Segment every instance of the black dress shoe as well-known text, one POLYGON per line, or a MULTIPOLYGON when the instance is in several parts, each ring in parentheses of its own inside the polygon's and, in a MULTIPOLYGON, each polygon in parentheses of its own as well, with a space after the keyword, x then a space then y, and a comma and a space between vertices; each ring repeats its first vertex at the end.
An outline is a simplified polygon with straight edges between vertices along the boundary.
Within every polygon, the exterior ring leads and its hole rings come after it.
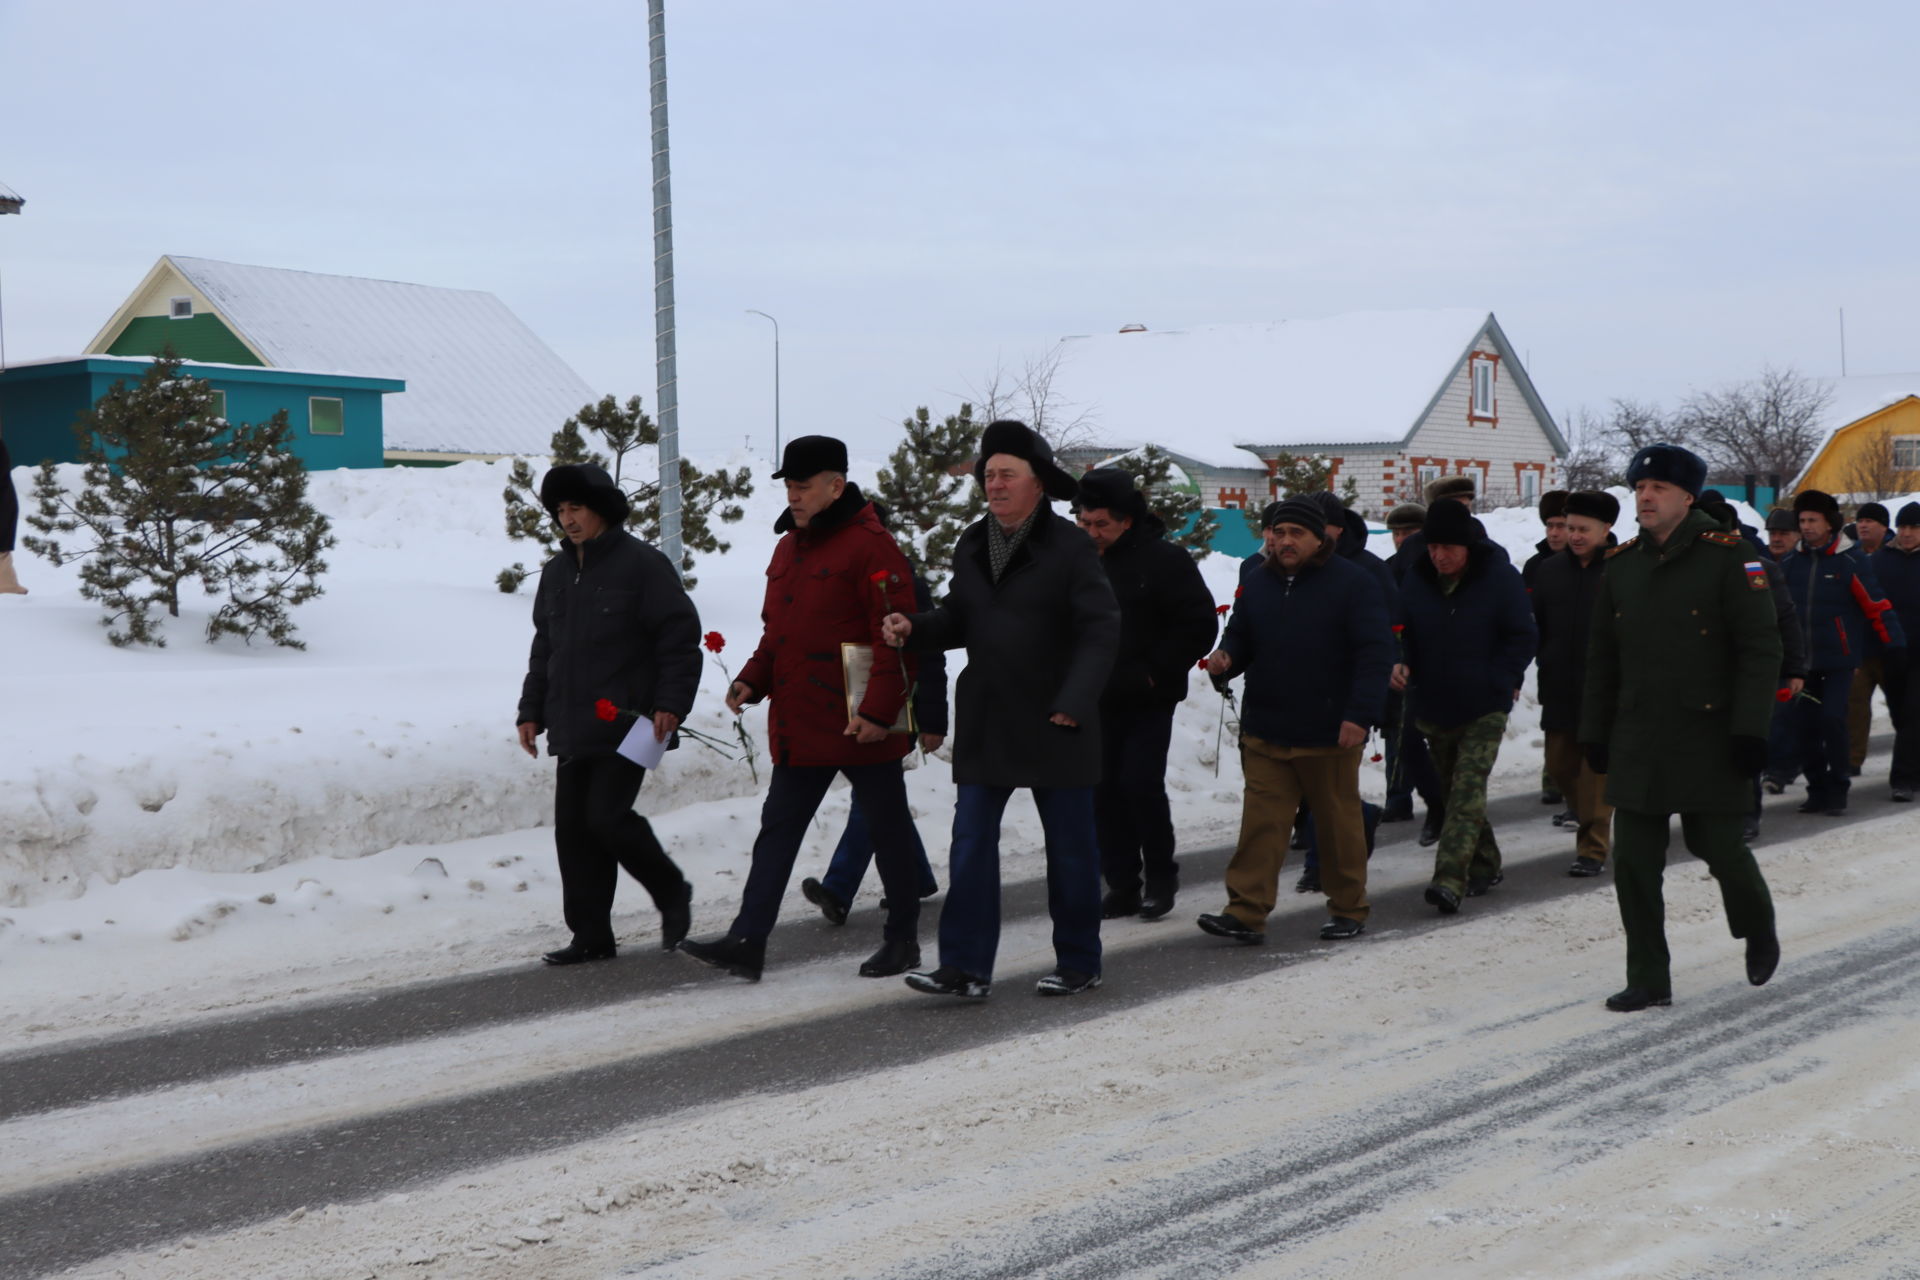
POLYGON ((1750 983, 1755 986, 1764 985, 1774 973, 1780 958, 1780 950, 1777 935, 1769 933, 1765 935, 1756 935, 1747 939, 1746 954, 1746 969, 1750 983))
POLYGON ((1317 871, 1308 870, 1303 872, 1297 881, 1295 887, 1296 893, 1318 893, 1322 891, 1322 887, 1317 871))
POLYGON ((1086 973, 1072 969, 1060 968, 1039 980, 1036 986, 1036 995, 1054 997, 1081 994, 1097 988, 1102 984, 1101 975, 1086 973))
POLYGON ((930 972, 909 972, 904 980, 911 989, 927 994, 949 995, 967 999, 985 999, 990 995, 991 985, 989 980, 973 976, 953 966, 943 965, 930 972))
POLYGON ((888 940, 878 950, 859 966, 859 975, 865 977, 885 977, 905 973, 921 963, 921 953, 917 942, 905 940, 888 940))
MULTIPOLYGON (((818 878, 809 877, 802 880, 801 888, 803 896, 820 910, 829 923, 843 926, 848 916, 848 905, 826 888, 818 878)), ((886 906, 883 900, 882 909, 886 906)))
POLYGON ((1571 810, 1565 810, 1554 815, 1552 819, 1553 825, 1557 828, 1574 828, 1578 826, 1579 822, 1577 814, 1571 810))
POLYGON ((682 941, 677 950, 703 963, 750 981, 759 981, 763 972, 765 945, 764 940, 751 940, 731 935, 707 942, 682 941))
POLYGON ((617 951, 617 944, 589 947, 575 943, 558 950, 546 953, 541 957, 546 964, 556 966, 572 965, 592 961, 613 959, 617 951))
POLYGON ((687 883, 677 902, 661 907, 661 949, 669 951, 674 950, 689 934, 691 922, 690 905, 693 891, 691 884, 687 883))
POLYGON ((1749 817, 1743 824, 1742 832, 1743 840, 1749 844, 1758 840, 1760 835, 1760 823, 1757 818, 1749 817))
POLYGON ((1915 788, 1911 786, 1903 786, 1895 785, 1891 791, 1891 800, 1895 802, 1909 803, 1915 799, 1915 788))
POLYGON ((1102 919, 1115 919, 1136 915, 1142 906, 1140 894, 1111 890, 1102 897, 1101 909, 1102 919))
POLYGON ((1425 890, 1424 900, 1437 908, 1442 915, 1451 915, 1459 912, 1460 896, 1450 889, 1437 885, 1431 885, 1425 890))
POLYGON ((1606 998, 1605 1005, 1609 1010, 1620 1012, 1640 1011, 1653 1006, 1671 1006, 1671 992, 1656 992, 1637 987, 1629 987, 1606 998))
POLYGON ((1428 847, 1437 843, 1441 836, 1445 818, 1444 811, 1429 808, 1418 839, 1418 844, 1423 847, 1428 847))
POLYGON ((1466 889, 1466 897, 1472 897, 1483 896, 1489 889, 1503 882, 1504 876, 1503 872, 1497 872, 1488 877, 1469 878, 1466 889))
POLYGON ((1208 934, 1251 945, 1263 944, 1265 940, 1264 931, 1255 929, 1244 924, 1227 913, 1214 914, 1203 914, 1197 918, 1197 925, 1208 934))
POLYGON ((1568 869, 1568 876, 1583 878, 1599 876, 1605 867, 1602 861, 1588 857, 1577 857, 1568 869))
POLYGON ((1349 918, 1334 916, 1319 930, 1319 937, 1323 940, 1344 940, 1359 936, 1364 930, 1363 922, 1349 918))
POLYGON ((1145 920, 1158 920, 1169 914, 1174 907, 1176 899, 1176 892, 1173 888, 1162 889, 1150 888, 1142 896, 1138 913, 1139 918, 1145 920))

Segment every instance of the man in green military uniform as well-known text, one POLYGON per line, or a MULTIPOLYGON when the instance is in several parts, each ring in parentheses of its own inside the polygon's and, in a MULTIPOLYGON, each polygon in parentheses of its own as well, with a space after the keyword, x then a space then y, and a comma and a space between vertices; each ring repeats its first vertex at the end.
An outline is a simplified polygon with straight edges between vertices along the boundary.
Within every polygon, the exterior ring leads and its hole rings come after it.
POLYGON ((1782 653, 1768 578, 1752 549, 1692 505, 1706 482, 1705 462, 1678 446, 1656 443, 1636 453, 1625 475, 1634 492, 1640 535, 1611 551, 1595 605, 1580 736, 1591 767, 1609 778, 1605 798, 1615 806, 1615 887, 1627 940, 1627 987, 1606 1000, 1608 1008, 1623 1012, 1672 1003, 1662 888, 1671 815, 1679 814, 1685 847, 1704 861, 1719 884, 1731 934, 1746 941, 1746 972, 1753 985, 1765 984, 1780 959, 1770 892, 1742 835, 1753 780, 1767 762, 1767 734, 1782 653))

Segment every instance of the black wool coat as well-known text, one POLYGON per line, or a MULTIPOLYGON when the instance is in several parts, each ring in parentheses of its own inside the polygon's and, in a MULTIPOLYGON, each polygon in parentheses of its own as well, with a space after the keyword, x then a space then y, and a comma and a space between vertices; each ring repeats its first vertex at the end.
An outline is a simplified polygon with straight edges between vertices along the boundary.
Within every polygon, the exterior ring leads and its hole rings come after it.
POLYGON ((934 609, 914 615, 907 647, 918 650, 966 649, 967 661, 953 687, 953 777, 957 784, 1018 788, 1089 787, 1101 779, 1100 701, 1120 644, 1120 611, 1092 541, 1074 524, 1043 508, 997 584, 991 576, 985 519, 969 527, 957 542, 947 594, 934 609), (1054 713, 1063 713, 1078 722, 1074 729, 1050 723, 1054 713))
POLYGON ((646 718, 661 710, 684 718, 692 708, 702 666, 700 617, 670 561, 660 551, 621 529, 610 529, 583 545, 583 560, 570 544, 548 562, 540 577, 532 610, 535 632, 516 723, 534 722, 545 726, 549 752, 554 756, 612 755, 635 721, 628 716, 609 723, 596 716, 595 705, 602 698, 646 718))
POLYGON ((1192 669, 1210 652, 1219 629, 1216 606, 1194 560, 1186 549, 1164 538, 1165 523, 1150 514, 1138 521, 1099 557, 1120 609, 1121 629, 1117 657, 1102 698, 1103 711, 1114 715, 1146 709, 1167 710, 1185 698, 1192 669))
MULTIPOLYGON (((1589 564, 1582 564, 1569 547, 1538 560, 1531 580, 1530 600, 1539 635, 1537 686, 1543 731, 1578 732, 1594 606, 1607 560, 1603 547, 1589 564)), ((1616 541, 1609 534, 1608 547, 1616 541)))
POLYGON ((1415 718, 1449 730, 1496 711, 1508 713, 1537 647, 1537 630, 1521 575, 1493 543, 1479 542, 1470 547, 1468 565, 1455 589, 1447 593, 1429 557, 1423 555, 1411 565, 1403 584, 1404 646, 1412 683, 1410 705, 1415 718))

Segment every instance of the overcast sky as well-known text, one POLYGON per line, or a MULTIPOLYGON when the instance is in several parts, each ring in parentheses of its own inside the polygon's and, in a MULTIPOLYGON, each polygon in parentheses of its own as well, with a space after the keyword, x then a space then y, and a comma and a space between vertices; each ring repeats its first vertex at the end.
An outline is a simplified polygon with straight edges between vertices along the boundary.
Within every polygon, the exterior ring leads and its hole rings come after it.
MULTIPOLYGON (((1070 333, 1319 316, 1357 309, 1474 306, 1495 311, 1556 416, 1620 396, 1666 401, 1776 365, 1837 374, 1843 306, 1851 373, 1920 371, 1920 95, 1913 72, 1920 5, 1849 3, 1379 4, 1213 3, 668 0, 683 448, 770 444, 773 393, 770 312, 782 323, 783 433, 834 432, 868 453, 889 447, 915 404, 949 412, 970 388, 1070 333)), ((12 360, 78 352, 163 252, 495 292, 596 388, 654 402, 645 0, 269 3, 0 0, 0 179, 28 200, 23 216, 0 220, 6 351, 12 360)))

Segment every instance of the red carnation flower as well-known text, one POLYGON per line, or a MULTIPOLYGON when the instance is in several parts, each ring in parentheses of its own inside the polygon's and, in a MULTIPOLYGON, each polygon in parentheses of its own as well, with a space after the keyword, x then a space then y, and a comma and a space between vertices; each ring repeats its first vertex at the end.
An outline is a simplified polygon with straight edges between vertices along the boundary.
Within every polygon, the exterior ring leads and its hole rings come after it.
POLYGON ((1382 761, 1383 757, 1381 753, 1374 753, 1370 758, 1371 762, 1377 763, 1382 761))
POLYGON ((723 635, 717 631, 709 631, 704 638, 704 645, 710 651, 717 654, 723 650, 725 643, 723 635))
POLYGON ((1793 697, 1793 693, 1790 687, 1782 687, 1776 690, 1776 701, 1782 703, 1787 703, 1791 701, 1793 697))
POLYGON ((1230 610, 1232 606, 1229 604, 1221 604, 1216 606, 1216 615, 1226 615, 1230 610))
POLYGON ((603 698, 596 701, 595 710, 596 715, 600 720, 610 722, 617 720, 619 713, 618 707, 610 700, 603 698))
POLYGON ((1244 589, 1243 586, 1236 586, 1233 597, 1236 600, 1240 598, 1244 589))
POLYGON ((877 584, 885 584, 889 582, 891 576, 889 572, 884 570, 880 570, 870 574, 870 580, 877 584))
POLYGON ((1197 662, 1197 669, 1204 672, 1209 669, 1209 659, 1203 658, 1197 662))

